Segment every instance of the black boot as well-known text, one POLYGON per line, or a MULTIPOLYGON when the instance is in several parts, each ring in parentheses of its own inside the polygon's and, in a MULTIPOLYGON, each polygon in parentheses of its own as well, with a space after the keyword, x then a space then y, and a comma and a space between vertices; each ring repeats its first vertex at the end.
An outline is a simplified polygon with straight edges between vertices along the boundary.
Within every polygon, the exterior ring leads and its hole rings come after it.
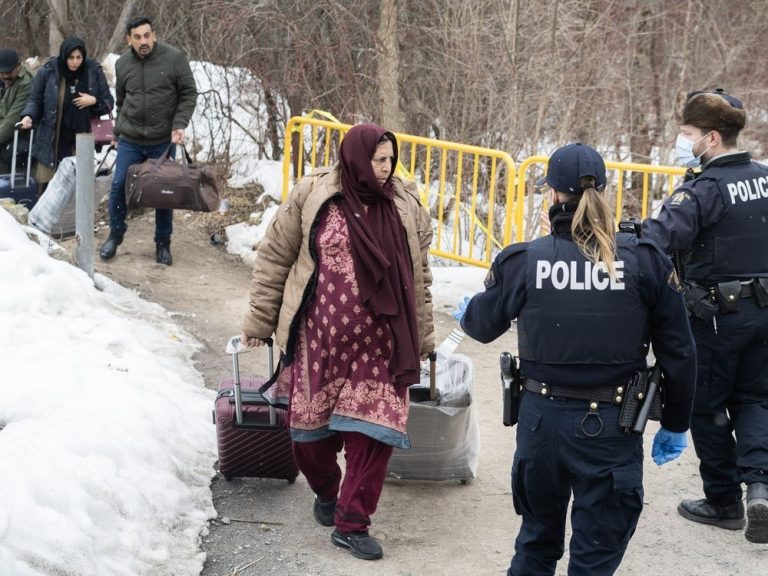
POLYGON ((103 260, 108 260, 112 258, 116 255, 117 247, 123 242, 123 234, 110 232, 110 234, 108 238, 101 247, 99 252, 100 256, 103 260))
POLYGON ((166 241, 156 242, 156 262, 162 264, 170 266, 172 263, 172 256, 170 250, 170 240, 166 241))
POLYGON ((744 505, 742 501, 735 502, 727 506, 723 506, 714 504, 705 499, 698 500, 684 500, 679 504, 678 509, 679 514, 685 518, 692 521, 731 530, 739 530, 743 528, 746 522, 744 505))
POLYGON ((747 540, 754 543, 768 543, 768 484, 760 483, 749 484, 747 491, 747 528, 745 534, 747 540))

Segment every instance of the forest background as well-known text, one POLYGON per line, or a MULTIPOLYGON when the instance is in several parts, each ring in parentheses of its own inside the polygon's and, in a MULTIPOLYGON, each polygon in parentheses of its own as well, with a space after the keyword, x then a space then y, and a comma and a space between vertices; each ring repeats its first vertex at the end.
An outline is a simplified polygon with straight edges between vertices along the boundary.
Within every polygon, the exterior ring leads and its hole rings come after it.
MULTIPOLYGON (((675 111, 681 93, 720 87, 742 99, 750 116, 739 144, 759 159, 768 157, 766 133, 768 102, 768 2, 757 0, 337 0, 0 0, 0 46, 16 48, 23 57, 55 55, 62 37, 74 34, 85 39, 90 55, 98 60, 125 49, 125 23, 137 14, 152 16, 159 39, 187 50, 190 58, 247 71, 242 82, 259 82, 257 92, 228 82, 202 94, 208 105, 217 106, 217 93, 249 95, 238 105, 262 112, 263 121, 248 130, 257 158, 279 160, 283 152, 283 132, 287 119, 312 109, 328 110, 343 122, 373 121, 396 131, 502 150, 518 161, 535 154, 549 154, 557 146, 575 139, 594 145, 611 161, 674 163, 675 111)), ((208 153, 226 156, 226 145, 208 153)))

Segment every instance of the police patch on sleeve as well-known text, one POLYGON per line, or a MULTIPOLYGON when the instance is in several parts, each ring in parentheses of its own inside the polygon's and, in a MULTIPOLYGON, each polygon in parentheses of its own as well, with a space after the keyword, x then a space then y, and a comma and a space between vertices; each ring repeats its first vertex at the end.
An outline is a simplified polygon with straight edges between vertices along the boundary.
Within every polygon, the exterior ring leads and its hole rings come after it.
POLYGON ((683 190, 675 193, 671 196, 668 202, 670 206, 678 206, 693 200, 693 198, 690 192, 683 190))
POLYGON ((678 276, 675 270, 673 268, 667 280, 668 286, 673 289, 677 293, 682 293, 683 287, 679 280, 678 276))
POLYGON ((485 288, 489 288, 496 284, 496 280, 493 266, 490 267, 484 281, 485 288))

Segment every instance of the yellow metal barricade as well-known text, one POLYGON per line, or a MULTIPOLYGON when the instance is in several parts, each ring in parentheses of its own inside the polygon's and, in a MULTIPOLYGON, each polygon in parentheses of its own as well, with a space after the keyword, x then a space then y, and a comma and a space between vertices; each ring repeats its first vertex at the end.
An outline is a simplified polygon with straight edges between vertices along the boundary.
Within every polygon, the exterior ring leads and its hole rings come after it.
MULTIPOLYGON (((639 198, 639 216, 642 220, 651 215, 653 202, 662 199, 664 194, 669 195, 681 181, 675 182, 676 178, 682 177, 685 173, 685 168, 677 167, 621 162, 605 161, 608 174, 607 197, 615 212, 616 223, 627 215, 624 211, 627 183, 631 178, 631 174, 639 174, 641 181, 641 194, 639 198)), ((537 198, 532 191, 536 180, 545 174, 548 161, 548 156, 531 156, 519 165, 516 187, 517 202, 515 216, 515 242, 537 237, 539 233, 537 223, 539 213, 547 208, 545 199, 537 198)))
MULTIPOLYGON (((401 177, 415 182, 425 205, 429 207, 435 226, 432 255, 487 268, 497 252, 510 243, 533 239, 540 235, 539 216, 547 208, 545 199, 534 193, 534 183, 545 174, 548 156, 533 156, 526 159, 517 168, 509 155, 502 151, 398 133, 399 161, 396 170, 401 177)), ((351 126, 338 122, 330 113, 313 111, 305 116, 291 118, 287 124, 283 168, 283 200, 294 182, 317 167, 336 163, 339 143, 351 126), (292 179, 292 166, 296 174, 292 179)), ((607 197, 614 209, 617 224, 624 214, 628 186, 633 176, 640 191, 638 202, 633 207, 633 214, 645 218, 649 216, 654 202, 673 191, 676 185, 675 179, 685 174, 684 168, 607 161, 608 178, 607 197)))
MULTIPOLYGON (((488 267, 496 253, 511 241, 513 233, 511 216, 515 211, 515 164, 506 152, 406 134, 396 133, 400 151, 397 174, 416 183, 424 204, 428 206, 436 224, 431 254, 467 264, 488 267)), ((351 126, 337 122, 334 118, 291 117, 286 128, 285 152, 283 162, 283 200, 295 181, 315 168, 335 164, 339 142, 351 126), (296 174, 291 178, 292 166, 296 174)))

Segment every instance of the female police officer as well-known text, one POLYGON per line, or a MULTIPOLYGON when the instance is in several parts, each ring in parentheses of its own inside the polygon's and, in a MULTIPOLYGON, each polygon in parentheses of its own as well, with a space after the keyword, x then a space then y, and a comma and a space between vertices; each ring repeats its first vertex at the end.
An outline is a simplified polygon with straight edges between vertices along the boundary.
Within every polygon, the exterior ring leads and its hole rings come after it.
POLYGON ((497 256, 485 281, 485 291, 471 298, 461 322, 466 333, 482 342, 490 342, 505 332, 517 317, 521 368, 526 378, 519 409, 516 450, 512 472, 514 508, 523 519, 508 575, 552 575, 563 553, 567 505, 573 492, 569 575, 603 575, 615 573, 638 521, 643 502, 642 475, 642 436, 622 433, 618 422, 624 388, 632 375, 645 367, 649 340, 665 375, 662 427, 654 438, 654 459, 658 465, 677 457, 685 446, 685 433, 689 425, 695 378, 695 352, 683 302, 670 261, 652 244, 627 233, 614 234, 612 213, 601 193, 607 183, 604 162, 595 150, 577 142, 558 149, 550 158, 546 181, 552 192, 550 214, 552 235, 509 246, 497 256))

